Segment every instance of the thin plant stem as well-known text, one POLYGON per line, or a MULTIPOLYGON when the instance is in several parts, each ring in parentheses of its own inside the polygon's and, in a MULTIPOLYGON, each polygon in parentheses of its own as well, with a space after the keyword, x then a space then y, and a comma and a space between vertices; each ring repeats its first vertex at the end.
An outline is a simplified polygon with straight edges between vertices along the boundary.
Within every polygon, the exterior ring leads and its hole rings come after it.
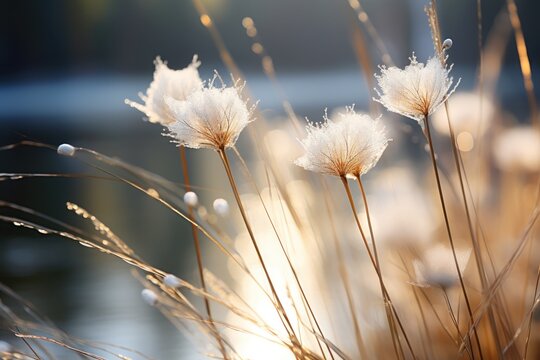
MULTIPOLYGON (((326 339, 319 324, 306 295, 298 275, 286 250, 274 222, 271 217, 267 207, 262 197, 260 190, 252 176, 244 159, 236 147, 233 147, 233 151, 238 158, 248 178, 253 185, 263 206, 268 219, 270 222, 276 236, 281 249, 285 257, 300 291, 302 297, 306 308, 308 312, 308 320, 310 315, 313 320, 318 331, 323 339, 326 339)), ((316 335, 316 339, 324 358, 326 358, 318 337, 316 335)), ((325 344, 332 360, 334 358, 330 347, 326 342, 325 344)), ((316 332, 313 328, 312 332, 316 332)), ((309 320, 310 324, 311 320, 309 320)))
MULTIPOLYGON (((349 185, 345 176, 340 176, 341 180, 344 186, 354 219, 361 234, 362 240, 363 242, 371 262, 380 281, 381 290, 383 294, 383 296, 387 296, 392 307, 394 306, 391 301, 380 272, 374 257, 368 243, 364 232, 357 215, 357 212, 349 185)), ((409 350, 412 356, 416 359, 416 357, 409 340, 406 334, 403 330, 402 324, 398 321, 402 330, 405 339, 409 350)), ((394 313, 395 315, 395 308, 394 313)))
MULTIPOLYGON (((534 313, 534 311, 532 311, 529 317, 529 319, 527 329, 527 335, 525 341, 524 349, 523 360, 526 360, 527 358, 528 349, 530 340, 531 330, 534 313)), ((538 268, 535 287, 533 302, 533 307, 534 305, 534 300, 535 302, 537 297, 540 281, 540 265, 538 268)))
MULTIPOLYGON (((335 228, 335 224, 328 197, 328 191, 324 191, 324 197, 328 218, 329 216, 331 230, 333 235, 337 259, 339 266, 339 271, 345 292, 349 309, 352 319, 357 346, 360 354, 363 359, 368 359, 367 352, 359 324, 358 317, 354 305, 354 301, 349 282, 349 277, 343 256, 340 242, 335 228)), ((328 190, 326 186, 324 190, 328 190)))
POLYGON ((260 263, 275 299, 276 309, 280 318, 284 324, 287 331, 295 344, 298 341, 294 331, 294 328, 287 315, 275 288, 268 271, 250 224, 242 202, 240 196, 230 165, 225 149, 223 148, 217 150, 222 161, 236 201, 243 220, 255 250, 260 263))
POLYGON ((423 326, 427 342, 429 352, 429 356, 426 358, 435 358, 434 354, 433 345, 433 344, 430 333, 427 323, 424 310, 421 304, 419 297, 417 293, 417 289, 412 285, 411 286, 413 293, 414 297, 420 313, 423 326))
MULTIPOLYGON (((427 342, 429 349, 429 357, 426 353, 426 358, 431 359, 429 358, 434 358, 433 344, 427 323, 424 310, 421 305, 419 297, 417 293, 416 286, 411 283, 411 288, 417 305, 420 313, 426 338, 427 338, 427 342)), ((412 278, 408 268, 403 255, 399 252, 399 257, 406 273, 409 278, 412 278)), ((425 352, 428 352, 425 350, 424 348, 425 352)))
MULTIPOLYGON (((453 156, 458 175, 461 194, 463 201, 463 205, 465 209, 468 227, 473 247, 476 264, 481 283, 481 289, 483 293, 486 290, 488 286, 486 274, 483 264, 482 253, 474 230, 472 218, 470 211, 464 183, 464 179, 461 166, 462 162, 460 159, 461 155, 456 145, 457 142, 452 124, 450 120, 448 101, 445 101, 445 107, 449 129, 450 138, 453 156)), ((502 357, 502 347, 499 340, 493 308, 490 307, 488 314, 489 323, 499 356, 502 357)), ((463 167, 463 172, 466 170, 463 167)))
MULTIPOLYGON (((459 328, 459 324, 453 309, 449 300, 447 292, 445 288, 441 288, 441 289, 443 293, 443 297, 448 310, 449 315, 457 333, 457 335, 460 340, 465 342, 467 351, 468 354, 471 359, 474 359, 474 354, 472 349, 471 348, 470 339, 463 336, 459 328)), ((459 312, 459 306, 458 308, 458 314, 459 312)))
MULTIPOLYGON (((382 270, 379 259, 375 240, 374 235, 367 199, 361 179, 359 173, 356 177, 360 190, 366 214, 372 245, 374 258, 376 263, 376 265, 380 274, 379 279, 381 288, 383 287, 382 270)), ((383 291, 383 297, 387 319, 391 330, 393 344, 395 347, 398 342, 401 349, 401 344, 398 337, 397 332, 396 326, 392 312, 390 308, 388 297, 385 291, 383 291)), ((397 314, 394 315, 397 317, 397 314)))
POLYGON ((478 347, 480 358, 483 359, 483 355, 476 327, 471 305, 463 279, 462 273, 458 261, 455 249, 455 245, 453 239, 448 215, 439 174, 435 152, 431 135, 430 127, 427 113, 424 118, 425 131, 430 151, 430 155, 432 163, 438 191, 444 217, 445 225, 447 231, 448 237, 452 252, 454 262, 465 301, 468 314, 471 322, 473 326, 475 339, 478 347))
MULTIPOLYGON (((191 221, 190 223, 191 227, 195 250, 199 275, 202 289, 206 293, 207 291, 204 274, 202 256, 198 231, 194 223, 194 215, 192 206, 188 205, 188 216, 191 221)), ((214 323, 210 303, 207 297, 203 296, 205 307, 211 330, 215 337, 224 359, 227 360, 228 358, 225 346, 222 337, 214 323)), ((185 147, 183 146, 179 146, 180 152, 181 164, 185 187, 185 192, 191 191, 190 180, 188 169, 185 147)))

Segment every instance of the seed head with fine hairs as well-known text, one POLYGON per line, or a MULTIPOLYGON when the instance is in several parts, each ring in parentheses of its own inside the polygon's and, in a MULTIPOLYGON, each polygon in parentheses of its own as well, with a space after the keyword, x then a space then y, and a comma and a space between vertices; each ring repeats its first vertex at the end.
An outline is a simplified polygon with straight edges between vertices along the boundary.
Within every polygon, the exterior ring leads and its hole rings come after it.
POLYGON ((395 67, 389 67, 381 66, 381 75, 375 75, 380 89, 375 89, 380 98, 373 99, 385 106, 388 110, 402 115, 418 121, 421 121, 431 114, 453 93, 459 82, 452 88, 453 78, 449 76, 452 66, 449 67, 442 65, 438 57, 433 57, 429 59, 425 65, 418 62, 414 54, 410 59, 410 64, 403 69, 395 67))
POLYGON ((158 56, 155 61, 155 70, 153 80, 147 90, 146 95, 138 94, 145 104, 142 104, 128 100, 124 101, 129 105, 144 113, 152 123, 158 123, 165 125, 172 123, 174 120, 166 103, 166 98, 171 98, 177 100, 185 100, 187 96, 201 88, 203 84, 200 78, 198 71, 200 64, 195 54, 190 65, 183 69, 179 70, 172 70, 158 56))
POLYGON ((338 118, 334 121, 325 116, 322 124, 308 123, 307 130, 308 136, 301 142, 305 150, 304 155, 296 160, 295 164, 307 170, 337 176, 351 176, 358 177, 369 171, 377 162, 386 148, 389 140, 386 134, 384 127, 367 115, 356 113, 351 107, 344 113, 338 114, 338 118))
POLYGON ((243 86, 227 87, 223 85, 219 87, 214 86, 214 81, 210 81, 209 85, 189 95, 185 101, 180 101, 168 97, 166 101, 174 121, 167 125, 170 132, 168 135, 181 145, 192 148, 209 148, 217 150, 234 146, 239 135, 251 120, 252 113, 254 107, 249 108, 240 95, 243 86))

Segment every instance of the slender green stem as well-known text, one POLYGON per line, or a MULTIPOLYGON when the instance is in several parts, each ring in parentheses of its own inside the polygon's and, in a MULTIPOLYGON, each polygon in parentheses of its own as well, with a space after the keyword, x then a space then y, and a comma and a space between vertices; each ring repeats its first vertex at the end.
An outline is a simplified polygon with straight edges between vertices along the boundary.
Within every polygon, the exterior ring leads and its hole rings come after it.
POLYGON ((483 359, 483 355, 477 331, 471 306, 467 291, 463 279, 462 273, 458 261, 456 253, 446 206, 439 174, 435 152, 431 135, 430 127, 427 114, 424 116, 424 122, 428 143, 430 151, 430 155, 436 180, 438 192, 442 208, 446 228, 453 256, 454 262, 464 297, 468 314, 472 325, 473 325, 475 340, 476 341, 481 359, 483 359))

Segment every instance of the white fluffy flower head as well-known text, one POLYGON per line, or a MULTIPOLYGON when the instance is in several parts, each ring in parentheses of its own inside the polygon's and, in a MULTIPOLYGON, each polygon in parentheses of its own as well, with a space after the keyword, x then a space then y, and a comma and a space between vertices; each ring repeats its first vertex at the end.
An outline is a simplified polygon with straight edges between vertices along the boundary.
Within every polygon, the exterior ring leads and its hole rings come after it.
POLYGON ((380 67, 381 71, 381 75, 375 75, 380 89, 375 89, 380 98, 373 99, 385 106, 388 110, 410 118, 419 121, 430 115, 453 93, 459 82, 452 88, 453 78, 449 76, 452 66, 448 67, 442 65, 438 57, 433 57, 429 59, 425 65, 417 61, 414 53, 410 59, 410 64, 403 69, 392 67, 388 68, 383 66, 380 67))
POLYGON ((180 70, 172 70, 158 56, 155 61, 155 70, 153 80, 147 90, 146 95, 138 94, 144 103, 143 105, 126 99, 126 104, 131 106, 144 113, 152 123, 158 123, 165 125, 172 123, 174 120, 166 103, 166 98, 172 98, 176 100, 184 100, 192 93, 200 89, 203 84, 199 75, 198 70, 200 63, 195 55, 193 58, 192 63, 185 68, 180 70))
POLYGON ((307 130, 308 134, 306 138, 301 141, 306 153, 296 160, 295 164, 311 171, 337 176, 361 176, 370 170, 377 162, 386 148, 389 140, 386 134, 384 127, 367 115, 354 113, 353 108, 349 108, 345 114, 338 114, 337 121, 330 120, 326 115, 322 124, 308 123, 307 130))
MULTIPOLYGON (((456 284, 459 279, 457 271, 453 257, 452 250, 438 243, 424 253, 422 260, 415 260, 413 264, 416 276, 416 285, 427 287, 432 286, 444 288, 448 288, 456 284)), ((470 258, 471 250, 456 250, 456 256, 460 271, 464 271, 470 258)))
POLYGON ((531 126, 518 126, 505 130, 500 134, 496 138, 493 145, 493 152, 496 164, 499 168, 506 171, 515 172, 533 173, 540 170, 540 132, 531 126))
POLYGON ((183 146, 193 148, 209 148, 217 150, 234 146, 238 136, 251 120, 254 107, 248 108, 247 104, 240 96, 243 86, 236 85, 232 87, 215 87, 212 80, 209 85, 189 95, 185 101, 180 101, 167 97, 166 102, 175 121, 167 125, 173 140, 183 146))

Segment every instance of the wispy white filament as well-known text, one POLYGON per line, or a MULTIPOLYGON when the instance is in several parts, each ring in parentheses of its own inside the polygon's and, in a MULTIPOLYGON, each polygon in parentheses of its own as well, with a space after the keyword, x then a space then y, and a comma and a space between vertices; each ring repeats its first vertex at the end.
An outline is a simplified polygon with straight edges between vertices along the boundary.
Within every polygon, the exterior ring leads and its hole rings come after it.
POLYGON ((448 67, 443 66, 438 57, 429 58, 426 64, 419 63, 413 53, 410 59, 410 64, 403 69, 392 67, 388 68, 384 66, 380 67, 381 71, 381 75, 375 75, 380 89, 375 89, 380 98, 373 99, 385 106, 388 110, 410 118, 419 121, 432 114, 453 92, 459 83, 452 88, 453 78, 449 76, 452 66, 448 67))
POLYGON ((166 125, 172 123, 174 120, 165 101, 166 97, 181 101, 186 99, 192 93, 200 89, 203 84, 197 70, 200 64, 195 55, 191 64, 185 68, 180 70, 172 70, 158 57, 155 61, 155 68, 154 77, 145 95, 138 94, 145 104, 141 104, 126 99, 126 103, 144 113, 148 118, 150 122, 166 125))
POLYGON ((214 87, 211 82, 210 85, 189 95, 185 101, 179 101, 173 98, 166 98, 174 122, 167 124, 171 136, 181 145, 192 148, 202 148, 223 149, 233 146, 241 132, 251 120, 252 109, 248 109, 247 104, 240 96, 241 87, 214 87))
POLYGON ((308 123, 307 130, 308 136, 301 141, 306 153, 296 160, 295 164, 311 171, 337 176, 361 176, 370 170, 378 161, 387 146, 389 140, 382 125, 380 125, 378 120, 373 120, 370 116, 355 113, 353 109, 349 108, 346 113, 338 114, 336 121, 328 119, 325 115, 323 124, 308 123))

